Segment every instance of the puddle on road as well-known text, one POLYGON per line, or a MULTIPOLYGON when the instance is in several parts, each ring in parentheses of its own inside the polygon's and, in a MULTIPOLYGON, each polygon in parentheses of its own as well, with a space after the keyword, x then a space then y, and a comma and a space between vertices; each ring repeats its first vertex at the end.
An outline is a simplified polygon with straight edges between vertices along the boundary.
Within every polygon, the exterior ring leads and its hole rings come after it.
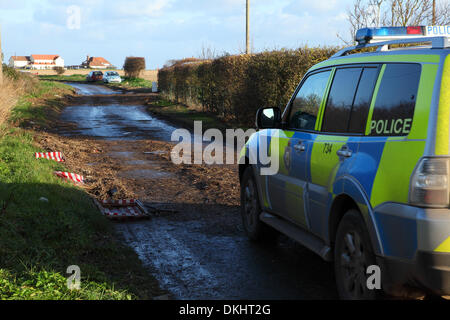
POLYGON ((68 82, 65 84, 67 84, 75 88, 78 94, 87 96, 92 95, 106 95, 121 94, 121 92, 119 91, 115 91, 111 89, 104 86, 98 85, 84 84, 68 82))
POLYGON ((122 171, 119 174, 120 178, 121 177, 136 179, 166 179, 170 178, 174 176, 172 173, 161 171, 149 169, 134 169, 136 170, 132 170, 122 171))
POLYGON ((145 106, 127 106, 116 104, 107 106, 91 106, 87 105, 66 107, 61 114, 61 120, 74 123, 78 126, 75 128, 62 128, 61 134, 65 136, 76 136, 80 135, 91 136, 107 140, 142 140, 147 139, 163 141, 170 141, 173 132, 176 128, 161 120, 153 117, 147 113, 145 106))
POLYGON ((149 162, 145 160, 133 160, 131 161, 126 161, 125 164, 130 165, 147 165, 149 162))
POLYGON ((106 155, 113 157, 114 158, 132 158, 135 154, 135 152, 121 151, 112 151, 114 152, 110 152, 106 155))
POLYGON ((167 154, 167 151, 159 150, 158 151, 148 152, 144 152, 144 154, 149 155, 162 155, 167 154))

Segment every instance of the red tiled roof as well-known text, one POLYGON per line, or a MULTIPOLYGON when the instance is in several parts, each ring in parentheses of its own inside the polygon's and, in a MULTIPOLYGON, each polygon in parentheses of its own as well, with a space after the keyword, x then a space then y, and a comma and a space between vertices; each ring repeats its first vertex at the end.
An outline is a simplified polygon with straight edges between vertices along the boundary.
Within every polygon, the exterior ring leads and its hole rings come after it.
POLYGON ((59 56, 59 55, 30 55, 32 56, 34 60, 55 60, 60 57, 59 56))
POLYGON ((98 66, 111 65, 111 63, 107 61, 107 60, 102 57, 91 57, 88 62, 89 66, 98 66))
POLYGON ((26 56, 12 56, 11 58, 15 61, 29 61, 30 59, 30 57, 26 56))

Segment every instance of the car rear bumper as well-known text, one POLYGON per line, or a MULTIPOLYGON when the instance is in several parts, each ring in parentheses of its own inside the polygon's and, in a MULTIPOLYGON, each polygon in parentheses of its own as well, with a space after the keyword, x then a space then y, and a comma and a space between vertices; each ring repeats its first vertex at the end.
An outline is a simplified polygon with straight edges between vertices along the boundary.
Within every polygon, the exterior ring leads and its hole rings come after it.
POLYGON ((378 253, 380 266, 382 266, 384 281, 388 286, 399 286, 403 285, 421 288, 439 295, 450 295, 450 209, 425 209, 402 204, 388 203, 375 209, 375 218, 382 252, 378 253))
POLYGON ((398 292, 403 290, 403 288, 408 287, 420 289, 425 292, 443 296, 450 295, 450 253, 424 252, 418 252, 414 261, 407 261, 394 258, 379 257, 378 260, 382 270, 382 278, 383 286, 388 293, 396 294, 398 292))
POLYGON ((419 252, 417 256, 417 260, 416 264, 417 268, 417 275, 421 282, 428 288, 432 290, 436 293, 443 295, 450 295, 450 253, 437 253, 419 252))

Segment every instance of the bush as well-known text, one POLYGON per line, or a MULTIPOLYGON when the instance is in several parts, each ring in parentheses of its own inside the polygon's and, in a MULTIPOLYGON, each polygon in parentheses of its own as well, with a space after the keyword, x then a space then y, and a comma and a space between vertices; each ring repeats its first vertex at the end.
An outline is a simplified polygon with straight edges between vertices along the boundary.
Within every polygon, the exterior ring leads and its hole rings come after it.
POLYGON ((35 78, 28 74, 20 72, 8 66, 3 65, 3 82, 0 86, 0 125, 5 122, 10 115, 10 111, 18 101, 19 97, 26 94, 32 94, 36 89, 37 81, 35 78))
POLYGON ((201 106, 204 111, 215 113, 225 120, 232 121, 242 125, 253 126, 255 113, 259 107, 277 107, 284 108, 301 79, 310 67, 328 58, 336 52, 338 48, 325 47, 323 48, 302 48, 295 50, 286 50, 267 52, 254 55, 225 56, 211 61, 190 61, 185 60, 175 61, 158 72, 158 85, 160 90, 165 98, 191 106, 201 106))
POLYGON ((55 67, 54 69, 57 74, 60 75, 64 74, 66 70, 65 69, 64 67, 55 67))
POLYGON ((5 81, 5 77, 10 80, 14 80, 14 81, 18 80, 20 76, 20 72, 13 68, 8 66, 5 64, 3 64, 3 76, 5 81))
POLYGON ((145 70, 146 67, 145 58, 141 57, 127 57, 124 64, 123 68, 125 73, 125 76, 131 78, 137 78, 140 76, 141 72, 145 70))

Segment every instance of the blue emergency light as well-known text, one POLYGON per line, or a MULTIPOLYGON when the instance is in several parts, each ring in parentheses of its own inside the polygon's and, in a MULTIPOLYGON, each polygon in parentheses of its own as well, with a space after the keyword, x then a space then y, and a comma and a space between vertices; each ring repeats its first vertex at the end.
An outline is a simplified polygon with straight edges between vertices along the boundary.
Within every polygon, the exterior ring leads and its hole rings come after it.
POLYGON ((358 45, 351 47, 342 49, 333 56, 333 58, 345 56, 350 52, 356 49, 371 47, 379 47, 379 50, 384 51, 389 50, 389 45, 402 44, 420 44, 431 43, 431 48, 450 48, 450 25, 448 26, 419 26, 397 27, 388 27, 366 28, 359 29, 356 34, 355 39, 358 45))
POLYGON ((420 26, 416 26, 414 27, 393 27, 371 28, 364 28, 357 31, 356 37, 356 41, 360 44, 364 44, 368 43, 372 41, 381 41, 408 37, 413 36, 415 37, 420 36, 426 36, 426 27, 420 26))

